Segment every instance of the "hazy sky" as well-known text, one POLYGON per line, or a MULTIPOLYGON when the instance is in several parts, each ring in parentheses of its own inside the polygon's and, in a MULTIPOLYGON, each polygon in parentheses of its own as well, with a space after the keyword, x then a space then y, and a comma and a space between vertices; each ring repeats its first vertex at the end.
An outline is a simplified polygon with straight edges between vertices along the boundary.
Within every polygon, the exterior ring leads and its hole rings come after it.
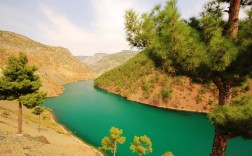
MULTIPOLYGON (((0 29, 3 30, 12 31, 26 36, 36 41, 46 44, 57 46, 61 46, 69 49, 73 55, 92 55, 99 52, 105 52, 109 53, 118 52, 124 49, 130 49, 126 40, 124 29, 124 18, 123 18, 125 10, 132 8, 141 12, 150 10, 156 4, 164 4, 165 0, 0 0, 0 22, 1 20, 0 29)), ((197 16, 201 10, 202 6, 207 0, 178 0, 178 7, 183 18, 187 18, 193 16, 197 16)))

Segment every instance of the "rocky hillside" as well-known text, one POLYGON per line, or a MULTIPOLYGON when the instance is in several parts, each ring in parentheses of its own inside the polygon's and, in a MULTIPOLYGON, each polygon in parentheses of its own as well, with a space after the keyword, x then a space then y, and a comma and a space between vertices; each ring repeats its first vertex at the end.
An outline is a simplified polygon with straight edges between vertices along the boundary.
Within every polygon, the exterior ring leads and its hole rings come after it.
POLYGON ((20 51, 26 53, 29 60, 29 64, 35 65, 39 68, 37 74, 41 77, 43 84, 42 90, 48 92, 48 96, 55 96, 59 94, 63 91, 63 87, 61 85, 68 83, 74 82, 75 81, 88 79, 94 77, 94 72, 88 68, 71 54, 67 49, 60 47, 48 46, 32 40, 26 37, 12 32, 4 31, 0 31, 0 72, 4 67, 6 63, 7 59, 9 55, 17 55, 20 51))
POLYGON ((18 105, 17 101, 0 101, 0 146, 1 156, 64 156, 103 156, 100 152, 84 143, 77 138, 72 135, 62 127, 62 126, 55 122, 54 118, 49 110, 45 110, 41 115, 43 120, 40 120, 38 116, 32 114, 32 109, 23 108, 23 135, 21 136, 16 135, 17 130, 18 110, 18 105), (38 123, 40 123, 40 131, 38 131, 38 123))
MULTIPOLYGON (((105 73, 99 77, 95 81, 95 85, 110 92, 120 95, 130 100, 136 101, 147 104, 165 108, 201 112, 207 112, 213 107, 217 104, 217 88, 212 83, 208 84, 202 85, 191 82, 187 77, 183 77, 168 75, 160 70, 156 69, 152 61, 145 52, 142 52, 137 55, 122 65, 105 73)), ((233 97, 241 93, 250 92, 252 95, 251 89, 252 85, 251 81, 246 83, 242 87, 233 89, 233 97)))
POLYGON ((77 56, 77 58, 87 65, 98 74, 101 74, 105 72, 122 64, 137 54, 137 52, 133 51, 123 50, 123 51, 116 53, 111 54, 103 53, 97 53, 92 56, 77 56))

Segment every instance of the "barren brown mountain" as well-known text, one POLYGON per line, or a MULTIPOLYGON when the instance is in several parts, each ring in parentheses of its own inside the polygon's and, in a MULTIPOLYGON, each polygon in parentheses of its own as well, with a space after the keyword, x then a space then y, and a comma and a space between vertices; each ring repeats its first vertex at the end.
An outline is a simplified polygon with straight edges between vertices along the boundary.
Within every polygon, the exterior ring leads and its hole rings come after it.
POLYGON ((0 76, 3 69, 6 63, 8 56, 12 55, 16 55, 20 52, 25 52, 27 55, 29 60, 29 64, 35 65, 39 68, 37 74, 41 77, 43 84, 42 90, 47 92, 49 97, 56 96, 64 91, 62 85, 68 83, 74 82, 79 80, 83 80, 93 78, 95 75, 93 71, 89 69, 69 52, 69 50, 61 47, 48 46, 32 40, 26 37, 12 32, 4 31, 0 31, 0 76))

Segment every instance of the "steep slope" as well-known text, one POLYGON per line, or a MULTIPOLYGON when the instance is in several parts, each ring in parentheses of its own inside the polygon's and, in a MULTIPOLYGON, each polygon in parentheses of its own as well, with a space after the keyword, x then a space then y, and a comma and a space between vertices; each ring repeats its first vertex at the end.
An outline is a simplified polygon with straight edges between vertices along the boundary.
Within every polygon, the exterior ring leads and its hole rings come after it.
POLYGON ((111 54, 101 53, 97 53, 92 56, 89 57, 85 56, 77 56, 77 58, 86 64, 93 70, 98 74, 101 74, 109 70, 122 64, 137 54, 137 52, 133 51, 123 50, 123 51, 116 53, 111 54))
POLYGON ((60 47, 48 46, 32 40, 26 37, 12 32, 4 31, 0 31, 0 68, 4 68, 7 59, 10 54, 18 55, 18 52, 25 52, 27 55, 29 60, 29 64, 35 65, 39 68, 37 74, 41 77, 43 84, 42 90, 47 91, 49 96, 55 96, 59 94, 63 91, 63 87, 61 85, 75 81, 88 79, 94 77, 94 72, 89 69, 71 54, 67 49, 60 47))
MULTIPOLYGON (((100 88, 104 89, 108 91, 122 96, 130 100, 131 100, 151 105, 164 108, 183 110, 201 112, 208 112, 217 102, 217 91, 216 87, 212 84, 208 84, 202 85, 191 82, 187 77, 183 77, 168 75, 161 71, 156 69, 154 64, 145 52, 142 52, 137 55, 122 65, 105 73, 99 77, 95 81, 95 85, 100 88)), ((234 96, 241 92, 245 92, 249 91, 249 86, 247 82, 243 87, 239 88, 235 88, 234 96)), ((251 88, 251 82, 250 85, 251 88)))

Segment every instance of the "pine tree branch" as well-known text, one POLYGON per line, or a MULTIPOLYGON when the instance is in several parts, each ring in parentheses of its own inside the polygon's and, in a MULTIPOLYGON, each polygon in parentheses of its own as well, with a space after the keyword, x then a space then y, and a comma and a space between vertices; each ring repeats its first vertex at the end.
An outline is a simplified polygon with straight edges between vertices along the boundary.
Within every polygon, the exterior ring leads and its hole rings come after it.
POLYGON ((239 136, 238 134, 227 134, 229 135, 225 135, 225 139, 228 140, 230 140, 239 136))

